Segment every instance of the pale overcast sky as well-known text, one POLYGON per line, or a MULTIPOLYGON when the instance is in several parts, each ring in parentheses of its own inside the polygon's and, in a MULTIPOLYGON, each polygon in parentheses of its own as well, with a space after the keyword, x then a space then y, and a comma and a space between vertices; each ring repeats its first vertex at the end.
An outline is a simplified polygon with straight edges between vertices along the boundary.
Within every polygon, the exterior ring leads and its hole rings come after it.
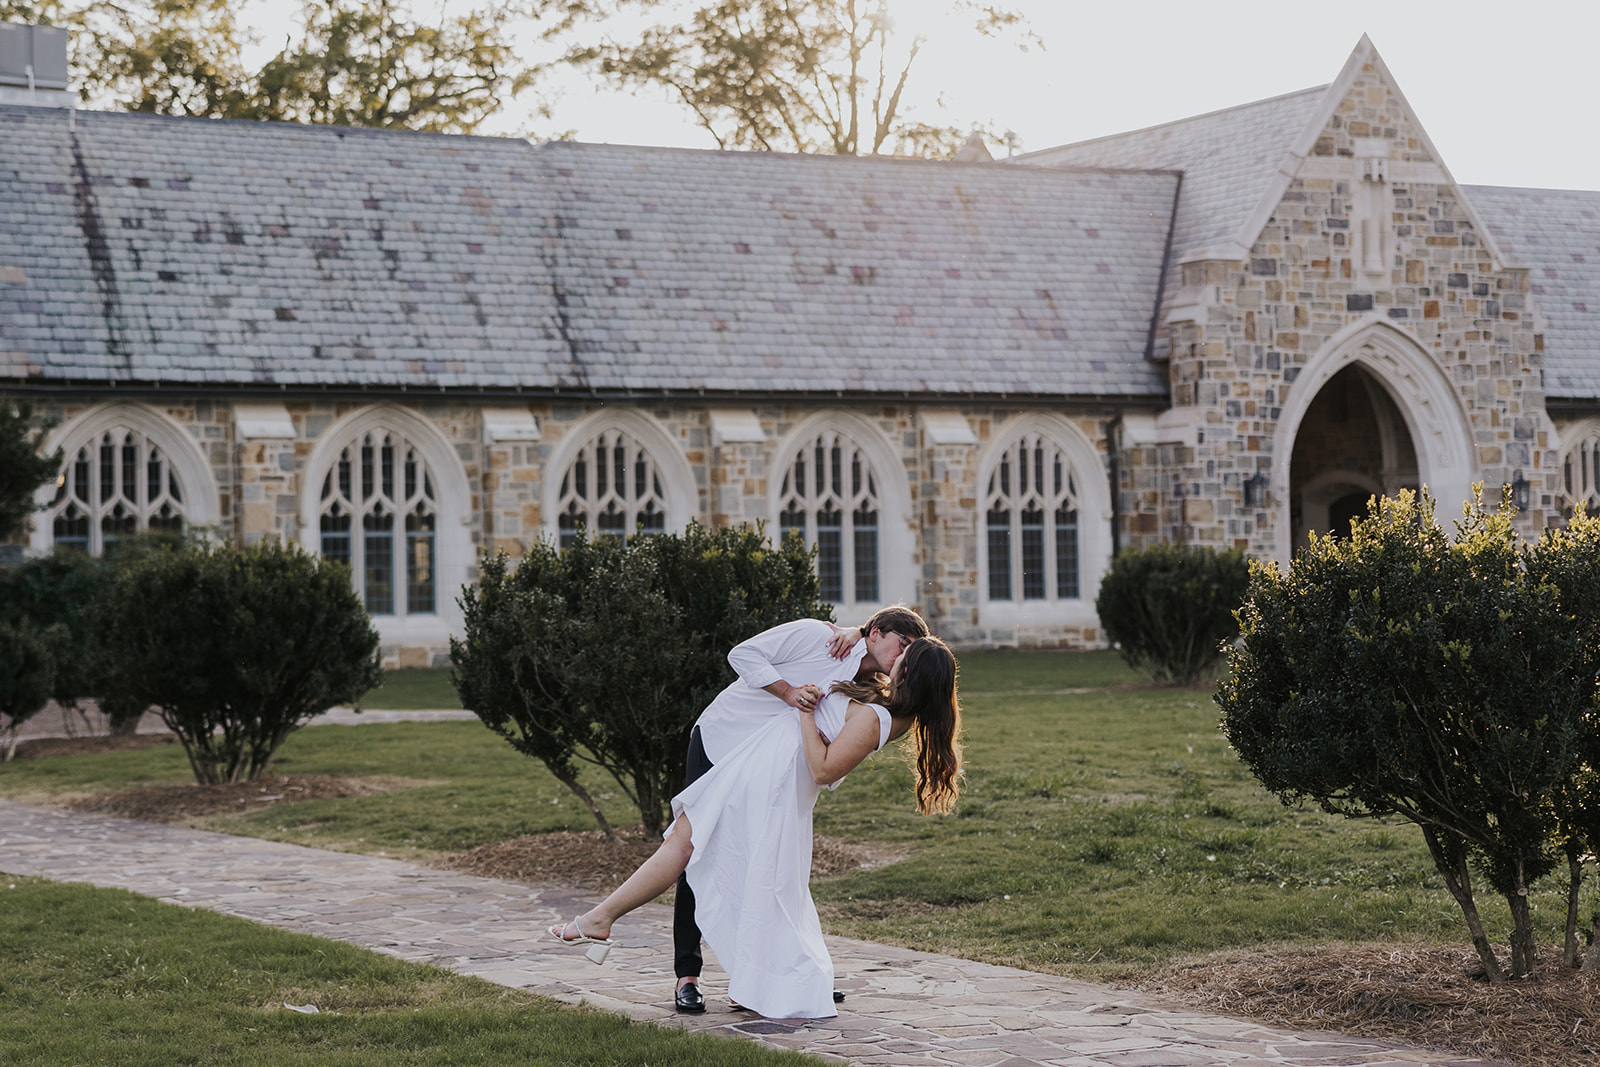
MULTIPOLYGON (((979 121, 1015 131, 1027 151, 1160 123, 1331 82, 1363 32, 1369 34, 1455 177, 1465 184, 1600 189, 1600 56, 1600 0, 1344 0, 1328 4, 1280 0, 1103 0, 1009 0, 1046 44, 1022 54, 1011 41, 986 40, 966 28, 970 21, 945 16, 952 0, 891 0, 898 18, 929 36, 909 89, 918 118, 961 127, 979 121)), ((530 128, 543 135, 572 128, 579 140, 710 148, 714 141, 663 94, 610 91, 583 73, 562 71, 545 85, 555 99, 553 120, 533 119, 519 100, 482 131, 497 134, 530 128)), ((297 0, 254 0, 244 8, 245 19, 263 35, 258 51, 276 50, 300 6, 297 0)), ((438 0, 416 0, 414 11, 438 11, 438 0)))

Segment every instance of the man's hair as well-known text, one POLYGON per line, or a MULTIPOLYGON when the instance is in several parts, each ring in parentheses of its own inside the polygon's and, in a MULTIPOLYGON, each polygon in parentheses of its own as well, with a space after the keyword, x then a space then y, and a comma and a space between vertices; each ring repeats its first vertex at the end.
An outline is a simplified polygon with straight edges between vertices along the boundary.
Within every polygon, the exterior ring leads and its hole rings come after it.
POLYGON ((880 632, 897 634, 910 640, 930 636, 930 631, 925 621, 913 610, 902 603, 879 610, 861 628, 862 635, 866 636, 876 627, 880 632))

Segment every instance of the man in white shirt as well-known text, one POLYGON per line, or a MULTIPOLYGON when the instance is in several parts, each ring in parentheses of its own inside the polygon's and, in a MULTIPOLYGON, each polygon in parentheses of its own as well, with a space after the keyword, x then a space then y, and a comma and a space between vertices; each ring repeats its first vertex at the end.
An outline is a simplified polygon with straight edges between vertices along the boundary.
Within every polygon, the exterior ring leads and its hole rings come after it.
MULTIPOLYGON (((860 629, 841 629, 821 620, 799 620, 774 627, 739 644, 728 654, 729 661, 739 677, 720 693, 700 716, 691 732, 686 782, 692 783, 773 717, 790 714, 790 709, 814 709, 835 681, 870 680, 875 674, 886 673, 910 641, 930 633, 924 620, 908 607, 896 606, 880 610, 860 629)), ((706 1002, 698 987, 702 966, 701 935, 694 918, 694 897, 685 877, 680 875, 675 896, 674 937, 676 975, 675 1009, 683 1013, 704 1012, 706 1002)))

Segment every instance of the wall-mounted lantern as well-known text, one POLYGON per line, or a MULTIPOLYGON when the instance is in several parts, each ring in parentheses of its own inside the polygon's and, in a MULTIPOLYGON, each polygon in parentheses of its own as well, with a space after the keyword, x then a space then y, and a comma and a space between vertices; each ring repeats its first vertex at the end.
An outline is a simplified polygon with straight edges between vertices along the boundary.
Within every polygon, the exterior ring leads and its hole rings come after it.
POLYGON ((1517 469, 1510 484, 1512 505, 1519 512, 1524 512, 1528 510, 1530 503, 1530 486, 1525 478, 1521 469, 1517 469))
POLYGON ((1267 501, 1268 477, 1263 473, 1259 471, 1242 481, 1244 508, 1265 508, 1267 501))

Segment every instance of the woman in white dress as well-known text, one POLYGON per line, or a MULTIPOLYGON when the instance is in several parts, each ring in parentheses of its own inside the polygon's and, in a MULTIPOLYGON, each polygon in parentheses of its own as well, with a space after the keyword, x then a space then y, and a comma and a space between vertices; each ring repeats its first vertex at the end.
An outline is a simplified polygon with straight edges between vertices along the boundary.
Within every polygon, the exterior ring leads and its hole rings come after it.
POLYGON ((609 949, 612 926, 619 917, 664 893, 684 872, 695 895, 695 920, 729 977, 730 1000, 770 1018, 821 1018, 835 1015, 832 966, 809 891, 813 808, 821 787, 837 785, 859 763, 890 740, 909 734, 918 809, 925 814, 950 812, 957 795, 960 766, 959 717, 955 659, 943 641, 928 636, 911 642, 878 684, 837 682, 815 709, 769 720, 673 800, 674 822, 657 852, 598 906, 549 932, 564 943, 590 945, 589 958, 601 963, 609 949))

